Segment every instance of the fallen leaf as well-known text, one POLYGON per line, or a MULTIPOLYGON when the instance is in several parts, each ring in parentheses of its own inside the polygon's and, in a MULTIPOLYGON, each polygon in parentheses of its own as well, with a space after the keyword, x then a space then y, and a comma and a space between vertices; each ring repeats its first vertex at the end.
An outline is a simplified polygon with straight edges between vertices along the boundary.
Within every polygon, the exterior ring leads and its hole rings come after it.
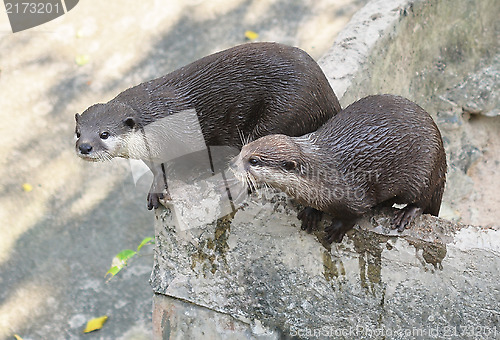
POLYGON ((150 243, 154 243, 152 237, 147 237, 145 238, 144 238, 140 244, 137 249, 137 252, 139 252, 141 248, 145 245, 150 243))
POLYGON ((95 318, 88 321, 85 330, 82 332, 87 333, 101 329, 105 322, 107 321, 108 317, 106 316, 100 316, 102 317, 95 318))
POLYGON ((17 340, 24 340, 19 336, 20 335, 14 334, 14 336, 16 339, 17 340))
POLYGON ((127 265, 129 260, 133 257, 140 251, 142 247, 148 244, 154 244, 154 239, 151 237, 145 237, 141 242, 137 248, 137 252, 130 249, 127 249, 120 252, 113 258, 112 263, 110 269, 106 272, 105 276, 107 283, 119 272, 127 265))
POLYGON ((122 251, 115 256, 112 261, 111 267, 107 272, 104 277, 109 277, 106 282, 108 282, 120 271, 127 265, 129 259, 136 255, 137 253, 138 252, 128 249, 122 251))
POLYGON ((86 64, 90 61, 90 57, 87 55, 80 55, 76 57, 75 60, 78 66, 82 66, 86 64))
POLYGON ((127 249, 120 252, 116 255, 116 259, 120 262, 126 264, 128 260, 136 254, 136 251, 130 250, 131 249, 127 249))
POLYGON ((106 276, 111 275, 111 277, 116 275, 123 267, 121 266, 112 266, 108 271, 106 274, 106 276))
POLYGON ((24 183, 22 186, 22 189, 26 192, 31 192, 33 190, 33 186, 32 185, 28 183, 24 183))
POLYGON ((247 30, 245 33, 245 37, 251 41, 252 41, 256 40, 259 36, 259 34, 253 31, 247 30))

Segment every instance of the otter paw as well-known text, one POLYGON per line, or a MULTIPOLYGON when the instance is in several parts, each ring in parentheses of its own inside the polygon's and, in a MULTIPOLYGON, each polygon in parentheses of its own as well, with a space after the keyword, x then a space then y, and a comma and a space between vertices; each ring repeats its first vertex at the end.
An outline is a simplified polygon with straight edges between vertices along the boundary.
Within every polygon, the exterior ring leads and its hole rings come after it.
POLYGON ((342 242, 342 240, 345 234, 346 230, 344 230, 344 226, 341 220, 334 220, 331 224, 325 227, 326 237, 326 239, 328 243, 332 243, 333 242, 338 243, 342 242))
POLYGON ((163 194, 161 193, 148 193, 147 200, 148 204, 147 205, 148 210, 156 209, 158 208, 160 203, 160 199, 163 199, 163 194))
POLYGON ((311 207, 306 207, 298 213, 297 218, 302 221, 301 229, 306 231, 309 233, 316 229, 322 217, 322 212, 311 207))
POLYGON ((417 217, 422 214, 422 209, 418 207, 411 205, 409 205, 404 208, 397 211, 393 220, 392 229, 397 229, 398 232, 402 232, 409 224, 415 217, 417 217))
POLYGON ((325 227, 326 237, 326 241, 330 243, 334 242, 338 243, 342 242, 345 233, 354 227, 355 220, 340 220, 334 219, 331 224, 325 227))
POLYGON ((148 210, 156 209, 158 208, 160 204, 160 200, 164 199, 165 200, 170 200, 171 198, 169 193, 167 192, 166 194, 162 193, 153 193, 149 192, 147 198, 147 202, 148 202, 147 206, 148 210))

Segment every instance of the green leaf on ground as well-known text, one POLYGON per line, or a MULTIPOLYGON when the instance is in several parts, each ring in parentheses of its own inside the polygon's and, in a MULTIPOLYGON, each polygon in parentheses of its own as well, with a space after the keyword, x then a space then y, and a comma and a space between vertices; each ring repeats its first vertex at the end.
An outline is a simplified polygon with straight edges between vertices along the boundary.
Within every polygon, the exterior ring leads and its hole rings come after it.
POLYGON ((137 248, 137 252, 130 249, 123 250, 116 255, 113 259, 110 269, 106 272, 105 277, 107 277, 106 283, 108 282, 119 272, 127 265, 129 260, 133 257, 138 254, 142 247, 148 244, 154 244, 154 239, 151 237, 145 237, 141 242, 137 248))
POLYGON ((147 244, 153 244, 154 242, 152 237, 147 237, 145 238, 144 238, 140 244, 137 249, 137 252, 139 252, 142 247, 147 244))

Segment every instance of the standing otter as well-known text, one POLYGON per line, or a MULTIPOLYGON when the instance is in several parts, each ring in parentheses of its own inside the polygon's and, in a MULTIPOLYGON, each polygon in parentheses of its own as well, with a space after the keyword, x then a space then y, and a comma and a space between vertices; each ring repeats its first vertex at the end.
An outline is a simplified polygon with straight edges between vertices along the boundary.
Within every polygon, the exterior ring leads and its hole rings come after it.
POLYGON ((187 142, 195 129, 190 126, 186 128, 168 122, 155 125, 152 139, 145 136, 144 128, 158 123, 162 119, 194 110, 206 147, 219 145, 241 147, 242 139, 253 140, 268 134, 281 134, 297 136, 314 131, 341 109, 338 100, 321 69, 309 55, 300 49, 276 43, 250 43, 237 46, 202 58, 167 75, 141 84, 124 91, 106 104, 95 104, 80 115, 76 113, 76 152, 82 158, 89 161, 99 161, 118 157, 142 159, 155 175, 148 197, 148 209, 157 208, 166 186, 158 149, 160 143, 165 150, 174 138, 178 142, 187 142))
POLYGON ((328 242, 341 242, 345 232, 352 228, 357 217, 378 205, 407 204, 405 208, 398 211, 393 221, 393 227, 402 231, 414 217, 422 213, 438 215, 445 184, 446 166, 446 157, 440 132, 429 114, 416 104, 402 97, 391 95, 374 95, 362 99, 347 107, 316 131, 300 137, 291 137, 283 135, 272 135, 263 137, 244 146, 232 167, 237 177, 252 183, 261 182, 280 189, 297 199, 300 203, 310 207, 300 212, 298 218, 302 220, 302 229, 310 231, 321 218, 321 211, 333 216, 333 223, 326 228, 328 242))

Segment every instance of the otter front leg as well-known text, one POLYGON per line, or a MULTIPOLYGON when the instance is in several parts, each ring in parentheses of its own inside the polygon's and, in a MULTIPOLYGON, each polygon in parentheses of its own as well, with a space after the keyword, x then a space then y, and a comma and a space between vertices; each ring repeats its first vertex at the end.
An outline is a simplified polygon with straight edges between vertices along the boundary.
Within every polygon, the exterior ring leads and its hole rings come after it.
POLYGON ((168 191, 168 185, 167 187, 166 177, 163 164, 155 165, 157 164, 150 164, 146 163, 152 172, 154 177, 150 190, 147 197, 147 206, 148 210, 159 208, 160 200, 164 199, 168 200, 171 199, 170 195, 168 191))

